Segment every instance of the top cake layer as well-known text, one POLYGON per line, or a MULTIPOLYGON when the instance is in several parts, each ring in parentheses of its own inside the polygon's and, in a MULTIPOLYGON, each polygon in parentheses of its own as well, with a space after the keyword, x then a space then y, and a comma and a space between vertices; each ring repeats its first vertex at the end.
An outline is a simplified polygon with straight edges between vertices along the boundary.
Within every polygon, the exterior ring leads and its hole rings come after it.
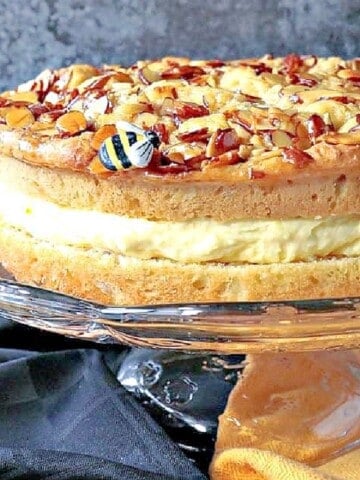
MULTIPOLYGON (((134 183, 141 204, 132 208, 120 201, 106 206, 106 198, 101 209, 153 218, 184 218, 196 216, 231 217, 274 217, 293 216, 303 190, 305 206, 315 194, 319 194, 311 208, 305 209, 305 216, 360 212, 360 200, 351 204, 344 200, 331 208, 329 199, 321 196, 321 184, 326 191, 339 184, 344 192, 344 184, 349 180, 348 198, 360 198, 357 179, 360 173, 360 60, 291 55, 283 58, 266 57, 227 62, 217 61, 193 61, 183 58, 166 58, 155 61, 142 61, 128 68, 110 64, 100 68, 87 65, 75 65, 59 70, 46 70, 33 80, 0 95, 0 154, 36 165, 85 173, 91 184, 104 181, 113 193, 114 185, 129 190, 134 183), (103 168, 96 159, 103 140, 116 133, 115 123, 120 120, 133 123, 146 130, 151 129, 157 133, 161 142, 148 167, 110 172, 103 168), (174 214, 173 207, 159 207, 159 213, 147 211, 139 193, 139 184, 147 185, 146 195, 161 185, 173 184, 176 190, 189 183, 197 183, 201 196, 184 186, 185 203, 198 201, 199 206, 188 216, 185 205, 174 214), (235 214, 226 213, 226 204, 220 210, 200 207, 206 191, 216 202, 216 189, 212 192, 198 185, 208 183, 241 186, 238 200, 234 189, 235 214), (255 190, 258 207, 249 205, 242 211, 241 198, 255 190), (288 208, 293 183, 300 186, 294 187, 293 212, 288 208)), ((80 200, 69 199, 68 204, 83 207, 80 200)))

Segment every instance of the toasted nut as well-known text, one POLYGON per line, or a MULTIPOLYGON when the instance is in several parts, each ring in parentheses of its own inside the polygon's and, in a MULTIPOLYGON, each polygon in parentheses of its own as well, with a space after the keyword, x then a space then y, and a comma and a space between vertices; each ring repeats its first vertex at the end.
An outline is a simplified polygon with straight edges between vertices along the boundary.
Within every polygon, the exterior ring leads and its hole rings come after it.
POLYGON ((215 157, 207 162, 207 168, 215 168, 229 165, 233 165, 242 161, 237 150, 232 150, 215 157))
POLYGON ((146 85, 150 85, 150 84, 160 80, 161 78, 159 72, 156 71, 149 68, 149 66, 145 66, 139 70, 138 74, 140 81, 146 85))
POLYGON ((360 131, 353 131, 355 132, 347 133, 338 133, 330 132, 327 134, 323 136, 323 140, 327 143, 332 144, 357 145, 360 144, 360 131))
POLYGON ((29 109, 25 107, 18 108, 14 107, 15 108, 10 108, 5 117, 6 123, 9 127, 14 128, 23 128, 28 126, 32 124, 35 120, 33 115, 29 109))
POLYGON ((299 121, 296 125, 295 130, 295 136, 292 140, 292 145, 296 148, 300 150, 305 150, 311 147, 312 143, 310 138, 309 133, 306 127, 303 123, 299 121))
POLYGON ((337 74, 339 78, 346 79, 355 77, 359 77, 360 79, 360 72, 356 70, 348 69, 341 69, 337 74))
POLYGON ((126 73, 124 72, 118 71, 110 78, 109 82, 112 83, 133 83, 133 81, 131 77, 126 73))
POLYGON ((106 95, 104 95, 90 102, 86 111, 86 113, 87 117, 93 119, 97 117, 95 116, 101 115, 106 113, 108 109, 110 104, 108 99, 106 95))
POLYGON ((82 131, 86 129, 87 123, 85 116, 81 112, 77 111, 72 111, 67 113, 66 113, 58 118, 56 122, 56 128, 61 132, 73 135, 82 131))
POLYGON ((104 125, 97 130, 92 139, 91 143, 91 147, 96 150, 99 150, 101 146, 105 139, 114 135, 117 133, 117 129, 116 129, 115 125, 104 125))
POLYGON ((98 70, 94 67, 88 65, 74 64, 70 69, 70 73, 68 82, 67 87, 68 89, 72 89, 78 86, 87 80, 97 75, 98 75, 98 70))
POLYGON ((249 158, 253 149, 252 146, 248 145, 240 145, 238 152, 241 159, 246 160, 249 158))
POLYGON ((293 164, 295 167, 300 169, 305 167, 314 162, 314 158, 309 154, 306 152, 293 147, 288 147, 290 148, 285 148, 282 153, 283 155, 283 160, 284 162, 293 164))
POLYGON ((291 146, 292 143, 292 139, 290 135, 286 132, 282 130, 275 130, 271 135, 272 143, 276 146, 280 148, 283 147, 287 147, 291 146))
POLYGON ((34 91, 22 91, 20 92, 12 92, 7 95, 7 98, 12 101, 21 102, 26 102, 31 104, 33 103, 37 103, 38 101, 38 94, 34 91))
POLYGON ((206 149, 206 157, 212 157, 219 156, 228 151, 232 150, 237 149, 240 143, 239 139, 234 129, 229 128, 227 129, 219 129, 214 132, 211 136, 206 149))
POLYGON ((54 122, 46 122, 35 121, 32 125, 32 131, 40 132, 43 131, 50 129, 48 128, 52 128, 56 125, 55 124, 54 122))
POLYGON ((356 118, 359 117, 356 115, 345 122, 345 124, 339 129, 339 133, 348 133, 354 129, 356 129, 360 128, 360 119, 356 118))
POLYGON ((184 156, 182 153, 178 152, 171 152, 171 151, 167 154, 167 158, 169 158, 172 162, 180 164, 185 164, 185 161, 184 156))

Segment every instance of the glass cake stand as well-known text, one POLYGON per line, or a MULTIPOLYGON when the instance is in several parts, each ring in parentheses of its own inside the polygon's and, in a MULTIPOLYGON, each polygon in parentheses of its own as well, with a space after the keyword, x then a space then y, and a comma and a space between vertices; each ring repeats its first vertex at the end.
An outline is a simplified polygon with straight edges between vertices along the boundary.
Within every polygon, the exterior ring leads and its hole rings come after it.
POLYGON ((351 349, 360 347, 360 298, 348 298, 293 301, 218 303, 159 305, 130 307, 116 306, 105 306, 4 279, 0 281, 0 313, 3 317, 38 328, 68 336, 100 343, 119 343, 137 347, 145 347, 198 352, 209 352, 221 354, 256 353, 274 351, 305 351, 323 349, 351 349))
MULTIPOLYGON (((119 382, 141 402, 185 452, 206 472, 213 453, 219 416, 224 410, 230 392, 241 376, 248 354, 262 355, 274 352, 288 358, 292 355, 311 355, 315 351, 330 352, 335 365, 343 352, 360 348, 360 298, 314 299, 303 301, 247 302, 162 305, 127 307, 101 305, 8 280, 3 278, 0 282, 0 314, 3 318, 70 337, 106 344, 125 344, 134 348, 119 353, 122 357, 116 372, 119 382)), ((353 372, 358 382, 355 392, 346 393, 333 410, 330 404, 328 414, 337 420, 330 429, 332 435, 345 434, 338 422, 344 411, 349 418, 349 411, 354 417, 354 423, 359 422, 360 369, 353 372)), ((360 437, 334 451, 331 456, 336 456, 360 444, 360 437)), ((312 417, 314 431, 324 425, 323 411, 316 417, 312 417)), ((257 426, 257 418, 252 420, 257 426)))

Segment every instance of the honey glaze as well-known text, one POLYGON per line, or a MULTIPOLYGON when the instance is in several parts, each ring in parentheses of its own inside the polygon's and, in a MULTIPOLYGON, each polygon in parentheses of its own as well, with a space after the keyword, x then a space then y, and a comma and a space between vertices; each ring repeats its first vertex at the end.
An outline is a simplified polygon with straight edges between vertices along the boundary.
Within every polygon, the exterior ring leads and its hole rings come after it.
POLYGON ((287 457, 313 465, 324 463, 333 457, 338 456, 360 444, 360 351, 346 351, 332 352, 324 351, 307 353, 250 355, 242 376, 230 395, 226 409, 220 420, 216 448, 216 453, 228 448, 249 447, 269 450, 287 457))

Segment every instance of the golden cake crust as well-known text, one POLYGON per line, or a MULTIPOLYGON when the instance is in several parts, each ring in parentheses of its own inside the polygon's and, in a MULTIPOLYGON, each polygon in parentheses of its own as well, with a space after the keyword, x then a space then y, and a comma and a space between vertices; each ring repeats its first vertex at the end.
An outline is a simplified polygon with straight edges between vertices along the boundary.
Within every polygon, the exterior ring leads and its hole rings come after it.
POLYGON ((210 218, 221 221, 262 218, 312 218, 318 216, 356 214, 360 213, 360 172, 343 169, 329 171, 326 175, 314 177, 308 176, 291 180, 280 186, 269 182, 223 182, 220 178, 216 181, 192 183, 188 182, 159 183, 156 179, 142 177, 141 181, 129 178, 120 182, 116 176, 106 179, 98 178, 88 173, 50 168, 28 164, 2 155, 0 163, 0 181, 8 185, 16 185, 16 189, 35 197, 41 198, 66 207, 88 210, 94 210, 118 214, 136 218, 146 218, 156 220, 178 221, 199 218, 210 218))
POLYGON ((21 231, 3 226, 0 233, 0 260, 6 269, 14 275, 18 281, 29 283, 75 296, 107 304, 130 305, 189 302, 253 301, 342 297, 359 295, 358 286, 360 279, 360 258, 328 259, 311 262, 263 265, 181 264, 167 260, 140 260, 93 249, 88 250, 66 246, 54 246, 50 243, 39 241, 21 231))

